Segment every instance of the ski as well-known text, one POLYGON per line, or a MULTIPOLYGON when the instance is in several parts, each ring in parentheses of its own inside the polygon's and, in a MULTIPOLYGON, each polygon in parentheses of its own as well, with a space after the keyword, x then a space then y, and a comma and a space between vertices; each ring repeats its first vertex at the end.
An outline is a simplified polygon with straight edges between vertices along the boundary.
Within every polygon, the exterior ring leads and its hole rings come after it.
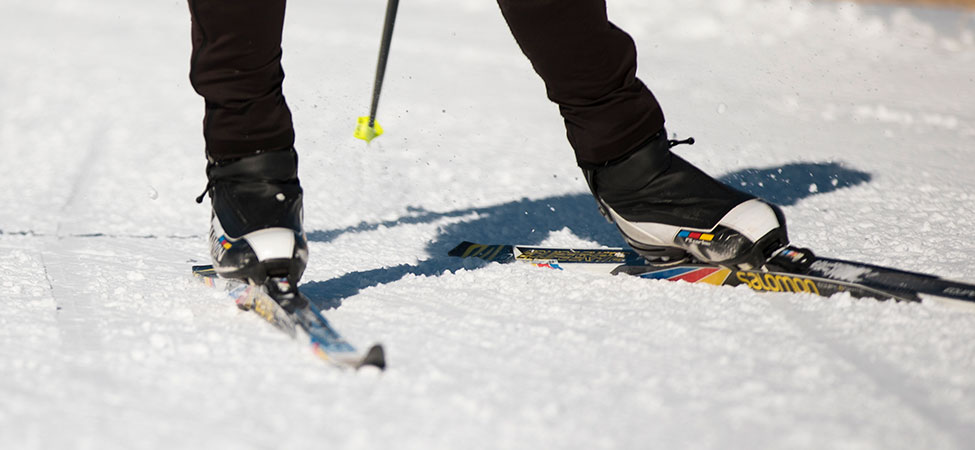
POLYGON ((384 370, 386 365, 383 347, 378 344, 374 345, 364 354, 359 352, 336 331, 319 311, 295 288, 290 287, 285 280, 271 280, 264 286, 249 284, 239 280, 220 278, 211 265, 199 265, 192 268, 193 276, 208 286, 223 290, 236 304, 242 311, 252 311, 276 328, 295 339, 307 340, 315 354, 327 362, 339 367, 356 369, 367 366, 375 367, 384 370), (291 305, 291 312, 284 305, 291 305))
POLYGON ((669 265, 653 265, 632 250, 620 248, 597 249, 556 248, 520 245, 486 245, 465 241, 450 251, 449 256, 480 259, 499 263, 522 262, 541 267, 562 270, 583 270, 591 272, 611 274, 626 274, 648 279, 691 282, 723 286, 747 286, 754 291, 808 293, 826 297, 845 292, 857 298, 918 302, 923 300, 975 310, 975 285, 946 279, 940 277, 858 262, 813 256, 807 251, 790 248, 779 253, 769 264, 772 269, 744 270, 697 262, 676 263, 669 265))

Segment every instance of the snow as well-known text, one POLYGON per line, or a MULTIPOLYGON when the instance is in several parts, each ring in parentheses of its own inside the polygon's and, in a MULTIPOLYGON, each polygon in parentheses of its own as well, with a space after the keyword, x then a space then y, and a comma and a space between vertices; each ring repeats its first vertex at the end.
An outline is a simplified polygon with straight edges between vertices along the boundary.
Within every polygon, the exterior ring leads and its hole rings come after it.
MULTIPOLYGON (((208 209, 191 201, 204 187, 200 101, 188 84, 189 17, 181 0, 148 2, 4 0, 0 28, 0 274, 0 448, 158 449, 179 448, 970 448, 975 438, 975 315, 932 305, 781 294, 473 263, 444 256, 460 240, 556 245, 618 246, 622 239, 599 217, 565 142, 561 120, 491 2, 426 0, 401 5, 379 116, 387 133, 368 146, 352 137, 356 117, 367 113, 385 1, 290 2, 285 41, 286 92, 295 115, 312 260, 302 286, 346 337, 361 346, 380 340, 388 350, 389 371, 357 374, 327 367, 306 349, 188 277, 190 264, 206 262, 208 209)), ((975 223, 975 110, 975 14, 956 10, 779 0, 682 1, 613 0, 609 14, 639 42, 641 75, 664 105, 670 132, 699 142, 678 151, 708 172, 784 205, 793 241, 823 254, 975 281, 975 247, 968 238, 975 223)))

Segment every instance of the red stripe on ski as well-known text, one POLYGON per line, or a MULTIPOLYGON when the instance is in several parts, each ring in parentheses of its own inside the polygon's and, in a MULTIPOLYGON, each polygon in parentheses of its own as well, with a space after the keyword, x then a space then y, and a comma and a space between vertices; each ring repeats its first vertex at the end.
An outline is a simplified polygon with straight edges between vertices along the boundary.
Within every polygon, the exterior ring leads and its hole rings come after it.
POLYGON ((682 275, 670 278, 670 280, 677 281, 679 280, 693 283, 697 282, 706 277, 716 272, 721 269, 715 268, 702 268, 687 273, 682 275))

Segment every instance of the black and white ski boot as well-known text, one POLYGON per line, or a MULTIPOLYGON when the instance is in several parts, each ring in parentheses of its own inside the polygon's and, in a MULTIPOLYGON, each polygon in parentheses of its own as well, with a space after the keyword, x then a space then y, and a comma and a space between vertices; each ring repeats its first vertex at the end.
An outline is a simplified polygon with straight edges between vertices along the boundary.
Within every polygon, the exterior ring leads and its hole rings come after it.
POLYGON ((616 225, 627 243, 651 263, 665 265, 692 260, 743 269, 761 268, 777 252, 789 244, 784 216, 779 208, 719 182, 671 152, 670 148, 681 143, 693 144, 694 140, 670 141, 663 129, 635 152, 601 166, 583 167, 583 172, 604 216, 616 225))
POLYGON ((201 204, 205 195, 209 194, 212 206, 211 224, 209 238, 211 256, 215 270, 221 277, 245 280, 254 284, 275 286, 283 282, 296 287, 306 267, 308 258, 307 240, 303 230, 302 190, 297 175, 297 154, 294 149, 264 152, 251 156, 225 161, 209 161, 207 167, 208 184, 205 193, 196 199, 201 204))

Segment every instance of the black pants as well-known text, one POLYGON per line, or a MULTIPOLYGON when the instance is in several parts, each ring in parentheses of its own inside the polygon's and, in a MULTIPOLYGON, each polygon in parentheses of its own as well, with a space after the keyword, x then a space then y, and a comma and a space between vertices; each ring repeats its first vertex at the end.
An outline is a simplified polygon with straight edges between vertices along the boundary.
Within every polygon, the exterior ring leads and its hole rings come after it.
MULTIPOLYGON (((607 20, 605 0, 497 0, 517 42, 545 83, 549 98, 558 105, 565 122, 569 141, 580 164, 600 164, 620 157, 634 150, 664 126, 664 116, 654 96, 636 76, 636 48, 630 36, 607 20)), ((208 154, 215 159, 226 159, 293 146, 295 137, 291 116, 282 92, 281 41, 286 0, 189 0, 192 19, 193 52, 190 77, 192 85, 205 100, 204 134, 208 154)))

